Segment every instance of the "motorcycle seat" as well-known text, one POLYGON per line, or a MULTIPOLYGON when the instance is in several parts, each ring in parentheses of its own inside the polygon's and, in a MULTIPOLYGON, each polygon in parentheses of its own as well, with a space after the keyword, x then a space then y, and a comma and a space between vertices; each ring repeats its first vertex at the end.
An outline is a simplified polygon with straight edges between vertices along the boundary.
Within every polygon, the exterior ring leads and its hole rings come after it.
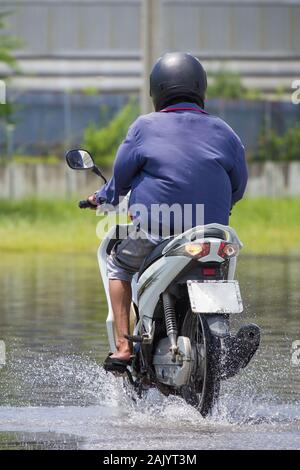
POLYGON ((162 252, 166 245, 173 239, 174 239, 174 236, 171 237, 166 239, 159 243, 150 253, 144 260, 139 270, 138 279, 146 269, 158 259, 162 256, 162 252))

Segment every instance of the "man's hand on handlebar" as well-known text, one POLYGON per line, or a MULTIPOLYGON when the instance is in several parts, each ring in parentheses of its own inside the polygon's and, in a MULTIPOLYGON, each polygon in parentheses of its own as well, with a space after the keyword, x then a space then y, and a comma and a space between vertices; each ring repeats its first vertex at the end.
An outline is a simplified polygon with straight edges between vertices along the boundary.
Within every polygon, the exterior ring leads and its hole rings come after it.
POLYGON ((85 200, 83 200, 79 201, 79 208, 84 209, 88 208, 94 210, 95 210, 100 206, 106 203, 106 199, 104 198, 100 198, 100 200, 97 200, 96 195, 97 194, 94 194, 90 196, 85 200))
POLYGON ((87 200, 90 204, 90 209, 95 210, 97 209, 98 204, 95 192, 94 194, 89 196, 87 199, 87 200))
POLYGON ((85 200, 83 200, 79 201, 78 205, 80 209, 84 209, 88 208, 94 210, 96 210, 98 206, 98 202, 97 202, 95 194, 90 196, 85 200))

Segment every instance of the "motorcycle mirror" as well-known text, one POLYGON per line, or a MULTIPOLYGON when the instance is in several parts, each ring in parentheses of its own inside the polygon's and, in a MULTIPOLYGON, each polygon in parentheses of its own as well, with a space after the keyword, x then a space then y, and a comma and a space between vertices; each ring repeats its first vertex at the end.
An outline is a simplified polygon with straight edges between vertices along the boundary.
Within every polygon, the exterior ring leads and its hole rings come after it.
POLYGON ((68 166, 72 169, 78 170, 93 169, 95 165, 92 157, 88 151, 80 149, 73 149, 69 151, 68 151, 65 157, 67 162, 68 166))
POLYGON ((107 183, 106 179, 99 169, 95 164, 93 158, 89 152, 85 150, 81 149, 73 149, 69 151, 65 154, 66 161, 68 165, 71 169, 78 170, 85 170, 90 169, 96 174, 102 178, 105 183, 107 183))

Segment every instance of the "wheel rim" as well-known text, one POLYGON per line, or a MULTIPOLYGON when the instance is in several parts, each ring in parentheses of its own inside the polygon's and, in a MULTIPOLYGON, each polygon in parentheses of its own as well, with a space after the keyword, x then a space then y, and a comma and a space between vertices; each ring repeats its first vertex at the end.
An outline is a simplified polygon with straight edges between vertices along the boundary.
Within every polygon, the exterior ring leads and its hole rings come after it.
POLYGON ((206 350, 205 335, 203 335, 203 330, 201 321, 198 315, 196 315, 191 323, 190 337, 193 363, 191 373, 190 382, 185 391, 186 399, 192 405, 201 408, 206 378, 206 350))

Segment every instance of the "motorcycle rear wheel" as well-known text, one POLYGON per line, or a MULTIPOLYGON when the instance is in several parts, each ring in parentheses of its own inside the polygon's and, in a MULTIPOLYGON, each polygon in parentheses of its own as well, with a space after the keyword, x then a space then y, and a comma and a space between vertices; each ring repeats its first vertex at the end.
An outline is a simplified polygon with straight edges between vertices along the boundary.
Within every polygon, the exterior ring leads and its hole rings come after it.
POLYGON ((204 417, 208 416, 211 412, 218 399, 220 390, 220 369, 221 347, 220 339, 212 334, 206 320, 205 315, 194 313, 188 309, 181 330, 181 335, 189 338, 191 343, 193 362, 191 375, 189 383, 181 388, 181 394, 187 403, 195 407, 201 414, 204 417))

